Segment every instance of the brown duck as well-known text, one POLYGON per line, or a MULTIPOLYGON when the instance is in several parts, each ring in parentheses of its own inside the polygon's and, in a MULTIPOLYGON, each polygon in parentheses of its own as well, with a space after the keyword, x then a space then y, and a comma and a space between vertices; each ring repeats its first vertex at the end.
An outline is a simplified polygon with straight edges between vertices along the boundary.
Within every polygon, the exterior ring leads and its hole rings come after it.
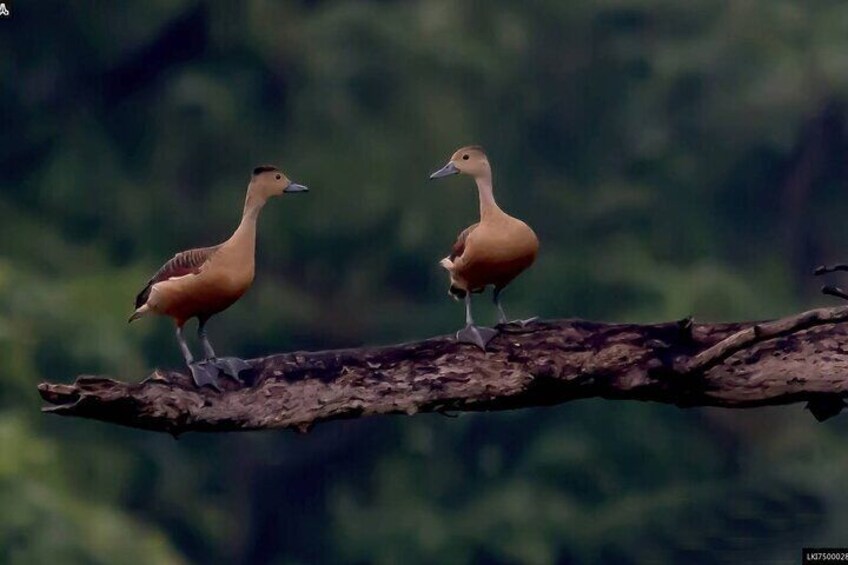
POLYGON ((278 168, 269 165, 255 168, 250 179, 242 219, 237 229, 227 241, 212 247, 192 249, 177 254, 160 268, 138 295, 135 302, 136 310, 130 318, 130 322, 149 314, 157 314, 172 317, 176 323, 179 346, 198 388, 207 385, 220 390, 216 377, 221 372, 237 380, 240 372, 248 368, 248 363, 238 358, 218 358, 207 337, 206 324, 211 317, 232 305, 250 288, 254 278, 257 221, 263 207, 270 198, 287 193, 306 192, 308 187, 291 182, 278 168), (206 355, 202 361, 196 363, 186 342, 183 330, 186 321, 198 317, 198 335, 206 355))
POLYGON ((499 324, 509 323, 500 302, 500 294, 506 286, 534 262, 539 248, 539 241, 532 229, 524 222, 510 216, 500 209, 494 198, 491 167, 483 149, 478 146, 467 146, 456 151, 446 165, 431 175, 431 180, 462 173, 473 177, 477 186, 480 204, 480 221, 463 230, 454 244, 449 256, 439 262, 450 274, 450 295, 466 301, 466 327, 457 333, 457 339, 462 342, 472 343, 485 350, 487 344, 498 332, 494 329, 476 326, 471 315, 471 293, 483 292, 487 286, 494 286, 493 300, 498 310, 499 324))

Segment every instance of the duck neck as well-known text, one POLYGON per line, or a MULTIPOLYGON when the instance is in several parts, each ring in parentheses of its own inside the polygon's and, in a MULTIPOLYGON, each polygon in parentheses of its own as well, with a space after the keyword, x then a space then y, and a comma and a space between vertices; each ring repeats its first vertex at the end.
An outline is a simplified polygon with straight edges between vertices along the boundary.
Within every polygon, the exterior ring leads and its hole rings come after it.
POLYGON ((230 241, 241 253, 248 254, 252 257, 255 250, 257 224, 259 216, 263 207, 267 203, 265 199, 249 191, 246 199, 241 221, 230 241))
POLYGON ((492 216, 500 211, 493 194, 493 186, 491 172, 474 178, 477 185, 480 205, 480 216, 482 221, 492 216))

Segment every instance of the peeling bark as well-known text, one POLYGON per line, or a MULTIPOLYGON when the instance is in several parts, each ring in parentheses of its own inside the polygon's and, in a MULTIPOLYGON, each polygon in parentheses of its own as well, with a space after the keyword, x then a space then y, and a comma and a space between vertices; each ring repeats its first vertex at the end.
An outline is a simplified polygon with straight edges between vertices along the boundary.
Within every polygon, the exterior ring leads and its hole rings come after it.
POLYGON ((501 410, 551 405, 589 397, 663 402, 680 406, 716 406, 743 408, 805 401, 820 421, 840 412, 848 390, 848 324, 848 307, 815 310, 768 323, 693 324, 690 320, 651 325, 609 324, 579 320, 539 321, 525 328, 507 325, 486 352, 446 337, 388 347, 278 354, 250 361, 253 368, 245 373, 246 386, 224 381, 224 392, 196 389, 187 373, 159 370, 141 383, 127 383, 85 375, 72 384, 43 383, 38 387, 50 413, 88 418, 177 435, 190 431, 224 431, 290 428, 305 432, 318 422, 383 414, 501 410))

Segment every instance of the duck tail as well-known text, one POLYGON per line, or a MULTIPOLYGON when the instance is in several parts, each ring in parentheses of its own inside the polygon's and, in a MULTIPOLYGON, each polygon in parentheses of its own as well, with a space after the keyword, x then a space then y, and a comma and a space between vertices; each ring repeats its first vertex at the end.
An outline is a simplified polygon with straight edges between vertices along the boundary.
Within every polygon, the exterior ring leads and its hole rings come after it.
POLYGON ((146 304, 141 305, 129 318, 128 323, 132 323, 134 321, 147 315, 151 312, 150 307, 146 304))
POLYGON ((452 271, 454 266, 453 262, 450 258, 446 257, 439 262, 439 265, 443 268, 448 271, 452 271))

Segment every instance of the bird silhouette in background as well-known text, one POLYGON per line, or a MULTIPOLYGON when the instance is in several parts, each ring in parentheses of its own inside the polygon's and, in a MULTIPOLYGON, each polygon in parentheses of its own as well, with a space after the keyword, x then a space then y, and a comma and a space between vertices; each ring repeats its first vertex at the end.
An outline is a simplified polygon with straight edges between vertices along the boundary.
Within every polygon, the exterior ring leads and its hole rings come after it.
MULTIPOLYGON (((829 266, 824 266, 824 265, 817 267, 814 271, 814 276, 819 276, 830 273, 841 271, 848 271, 848 264, 836 264, 829 266)), ((821 292, 824 294, 848 300, 848 293, 839 287, 830 285, 826 285, 821 288, 821 292)))

